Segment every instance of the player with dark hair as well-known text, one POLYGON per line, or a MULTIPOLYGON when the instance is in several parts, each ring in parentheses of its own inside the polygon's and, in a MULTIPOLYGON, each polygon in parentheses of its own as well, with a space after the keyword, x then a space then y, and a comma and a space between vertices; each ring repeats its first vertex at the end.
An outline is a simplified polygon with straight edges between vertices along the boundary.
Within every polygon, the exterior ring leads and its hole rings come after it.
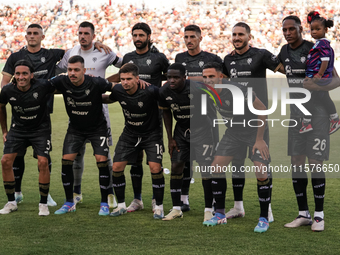
MULTIPOLYGON (((98 77, 105 78, 105 71, 108 66, 112 65, 118 68, 122 65, 122 58, 119 57, 113 52, 106 54, 95 48, 93 42, 96 36, 93 24, 87 21, 83 21, 78 28, 78 37, 79 45, 74 46, 74 47, 66 52, 62 60, 59 62, 58 67, 63 70, 67 69, 69 58, 76 55, 79 55, 83 57, 85 62, 86 73, 98 77)), ((84 169, 84 157, 86 146, 86 142, 74 161, 73 171, 74 173, 74 203, 82 202, 83 199, 81 189, 82 176, 84 169)), ((112 180, 112 162, 110 153, 108 153, 109 166, 110 170, 110 184, 108 202, 110 208, 114 208, 117 205, 113 193, 112 180)), ((103 110, 109 130, 110 130, 110 122, 108 106, 103 103, 103 110)), ((113 145, 111 133, 110 131, 109 140, 109 146, 113 145)))
MULTIPOLYGON (((261 110, 266 110, 265 106, 254 94, 248 95, 247 88, 237 83, 229 85, 241 91, 244 96, 244 101, 239 103, 243 104, 245 111, 244 115, 233 115, 234 99, 230 89, 215 88, 223 104, 215 105, 224 120, 228 120, 227 124, 228 128, 218 145, 214 160, 212 166, 216 170, 212 172, 212 188, 214 196, 216 202, 215 207, 215 216, 207 221, 202 223, 207 226, 213 226, 227 223, 225 212, 225 204, 226 184, 225 173, 218 170, 218 167, 228 166, 234 156, 242 152, 245 146, 249 147, 251 151, 250 159, 254 162, 256 169, 255 173, 258 185, 258 194, 260 205, 260 216, 259 221, 253 232, 265 232, 269 228, 268 217, 268 209, 270 198, 269 181, 266 168, 270 160, 268 145, 268 137, 264 134, 269 131, 265 126, 266 116, 262 115, 257 116, 250 112, 247 102, 247 98, 251 96, 254 109, 261 110), (247 124, 242 125, 241 123, 249 123, 248 121, 253 119, 258 120, 258 125, 254 127, 247 124), (231 103, 225 104, 226 101, 231 103)), ((223 75, 219 67, 212 63, 204 66, 203 71, 203 79, 205 83, 213 87, 217 84, 221 84, 223 75)))
POLYGON ((127 213, 125 201, 125 180, 124 169, 128 163, 135 163, 141 151, 145 151, 147 157, 147 161, 151 172, 153 192, 156 203, 153 216, 156 219, 162 219, 164 215, 163 204, 164 188, 165 184, 163 172, 161 165, 162 161, 163 150, 162 127, 160 121, 157 102, 158 98, 158 87, 151 85, 144 89, 138 88, 139 76, 139 70, 136 64, 128 63, 122 66, 119 72, 121 83, 114 87, 110 96, 103 95, 103 99, 105 103, 119 102, 122 108, 125 119, 125 127, 116 145, 112 168, 113 170, 113 184, 118 202, 118 207, 112 211, 111 216, 118 216, 127 213))
POLYGON ((32 146, 37 155, 39 175, 39 189, 40 193, 39 216, 45 216, 49 215, 49 210, 47 204, 47 200, 50 184, 50 174, 48 164, 49 153, 51 148, 51 125, 49 111, 47 104, 48 95, 54 92, 54 88, 49 82, 41 80, 34 79, 34 69, 29 61, 23 59, 16 62, 14 66, 14 76, 13 81, 2 88, 0 96, 0 122, 2 130, 4 143, 4 154, 1 160, 3 180, 6 194, 8 198, 8 202, 2 210, 0 210, 0 214, 6 214, 17 210, 17 202, 15 199, 15 178, 13 170, 13 164, 17 154, 29 146, 32 146), (10 131, 7 130, 7 119, 6 104, 10 103, 12 110, 12 121, 10 131))
POLYGON ((76 210, 76 205, 73 198, 73 186, 74 182, 73 167, 73 162, 81 148, 87 139, 91 142, 99 171, 99 180, 101 196, 101 201, 99 215, 105 216, 109 215, 108 196, 108 190, 110 179, 108 160, 108 154, 109 150, 108 139, 109 134, 105 117, 102 108, 102 94, 112 89, 113 85, 105 79, 98 77, 92 77, 85 75, 86 69, 84 66, 84 60, 80 55, 75 55, 69 59, 67 68, 68 76, 61 75, 52 79, 51 82, 59 92, 63 94, 66 111, 69 117, 69 126, 65 138, 63 147, 62 168, 61 175, 66 197, 66 203, 58 210, 54 214, 64 214, 68 212, 72 212, 76 210))
MULTIPOLYGON (((168 82, 160 89, 160 97, 159 106, 163 111, 163 117, 168 139, 168 143, 171 160, 171 166, 170 189, 172 199, 173 207, 170 213, 163 218, 163 220, 170 220, 183 217, 181 196, 182 190, 183 174, 185 163, 191 160, 196 160, 200 167, 206 167, 211 165, 214 144, 211 126, 212 122, 207 115, 201 115, 200 109, 201 101, 202 87, 206 87, 186 79, 185 68, 181 63, 175 63, 170 66, 167 73, 167 78, 168 82), (173 116, 176 121, 176 125, 173 134, 172 129, 173 116)), ((204 191, 205 209, 210 209, 210 215, 209 220, 212 216, 212 203, 213 199, 212 195, 210 173, 201 171, 202 183, 204 191)), ((207 216, 205 210, 204 221, 207 216)))
MULTIPOLYGON (((189 25, 184 28, 184 39, 187 49, 188 50, 182 53, 178 53, 175 58, 175 63, 180 63, 184 66, 186 70, 187 79, 202 81, 202 69, 204 64, 210 62, 215 62, 222 63, 222 59, 215 54, 207 52, 202 50, 200 46, 200 42, 202 41, 201 29, 196 25, 189 25)), ((189 193, 190 183, 192 175, 192 166, 190 162, 186 162, 184 172, 181 201, 183 202, 182 209, 183 212, 190 210, 189 201, 189 193)), ((217 126, 213 130, 215 145, 219 139, 218 128, 217 126)), ((208 115, 212 115, 215 113, 213 112, 208 115)))
MULTIPOLYGON (((290 107, 291 114, 290 119, 295 120, 299 125, 295 127, 290 127, 288 131, 288 155, 291 156, 291 163, 294 170, 292 173, 292 181, 298 205, 299 211, 298 217, 284 226, 292 228, 307 225, 311 225, 312 223, 307 201, 307 188, 308 180, 304 167, 307 156, 309 165, 316 169, 322 165, 324 160, 328 160, 329 154, 329 130, 328 113, 318 100, 315 104, 316 113, 312 120, 313 127, 313 131, 305 134, 298 134, 302 124, 303 113, 293 104, 290 107)), ((313 43, 306 41, 302 38, 302 28, 300 19, 296 16, 291 15, 284 18, 282 22, 282 28, 283 34, 288 44, 283 46, 278 56, 279 60, 283 64, 286 74, 289 87, 303 87, 303 82, 305 77, 306 61, 309 53, 313 46, 313 43)), ((312 171, 312 177, 311 175, 315 205, 314 221, 312 226, 312 230, 317 231, 324 231, 324 217, 323 208, 325 192, 325 172, 312 171)), ((340 85, 335 81, 330 84, 325 86, 319 86, 313 83, 307 87, 312 90, 322 90, 327 91, 335 88, 340 85)), ((290 98, 297 99, 305 96, 300 93, 290 93, 290 98)), ((333 70, 333 77, 338 77, 334 68, 333 70)))
MULTIPOLYGON (((306 76, 313 79, 318 85, 323 86, 329 84, 332 80, 332 71, 334 67, 334 51, 330 44, 330 40, 324 37, 328 30, 328 28, 333 26, 333 20, 327 20, 320 16, 319 12, 313 11, 308 14, 307 21, 310 25, 312 38, 316 39, 316 42, 308 55, 306 63, 306 76)), ((334 104, 328 92, 323 91, 313 92, 310 100, 306 103, 304 105, 309 112, 313 115, 315 111, 314 107, 315 101, 319 101, 323 103, 329 115, 331 122, 330 130, 329 133, 331 134, 337 131, 340 127, 340 121, 334 104)), ((308 132, 313 130, 310 116, 304 116, 300 133, 308 132)))
MULTIPOLYGON (((130 63, 134 63, 139 69, 139 78, 158 87, 161 87, 162 81, 166 79, 166 74, 169 62, 165 55, 159 52, 157 48, 153 45, 151 37, 151 29, 148 24, 141 22, 135 24, 132 29, 132 37, 136 50, 124 55, 123 60, 123 64, 130 63)), ((136 162, 131 166, 130 173, 134 194, 134 198, 130 205, 127 208, 127 212, 131 212, 143 209, 144 207, 142 199, 142 187, 143 169, 142 164, 143 154, 141 154, 136 162)), ((114 75, 108 78, 108 80, 114 82, 118 82, 119 80, 118 76, 114 75)), ((153 198, 152 203, 153 211, 154 209, 156 200, 153 198)))
MULTIPOLYGON (((27 42, 27 46, 24 47, 17 52, 11 54, 9 58, 8 58, 2 71, 3 77, 1 83, 1 87, 9 83, 14 74, 14 66, 17 61, 23 59, 27 60, 33 67, 35 72, 33 76, 37 79, 47 79, 51 78, 55 75, 56 65, 62 58, 65 52, 63 49, 46 49, 41 47, 41 43, 45 36, 42 27, 38 24, 31 24, 27 27, 25 38, 27 42)), ((13 165, 13 169, 16 181, 15 190, 15 195, 17 203, 21 203, 23 200, 23 195, 21 191, 21 185, 25 167, 24 157, 27 150, 24 150, 18 153, 13 165)), ((47 104, 50 113, 53 113, 53 102, 54 96, 50 95, 47 104)), ((48 197, 48 206, 56 206, 57 204, 49 194, 48 197)), ((101 47, 105 52, 109 51, 107 47, 99 43, 96 43, 96 47, 101 51, 101 47)), ((49 166, 51 172, 52 163, 48 154, 49 166)))
MULTIPOLYGON (((269 69, 275 72, 278 71, 284 72, 282 66, 279 60, 275 56, 265 49, 259 49, 249 45, 249 41, 251 40, 250 28, 245 22, 239 22, 233 26, 232 33, 232 42, 235 49, 233 53, 228 55, 224 58, 223 73, 229 77, 234 81, 238 82, 242 85, 248 87, 252 87, 256 95, 265 106, 268 107, 268 101, 266 75, 266 70, 269 69)), ((233 166, 238 170, 232 174, 232 181, 234 196, 234 207, 226 214, 227 218, 244 217, 245 213, 243 205, 243 192, 245 181, 245 173, 241 171, 247 152, 247 148, 244 146, 244 151, 233 158, 233 166)), ((269 205, 269 222, 274 221, 271 209, 271 205, 269 205)), ((268 173, 269 177, 270 192, 272 188, 272 182, 271 173, 268 173)), ((264 134, 269 136, 269 131, 264 134)), ((252 155, 250 151, 248 155, 252 155)))

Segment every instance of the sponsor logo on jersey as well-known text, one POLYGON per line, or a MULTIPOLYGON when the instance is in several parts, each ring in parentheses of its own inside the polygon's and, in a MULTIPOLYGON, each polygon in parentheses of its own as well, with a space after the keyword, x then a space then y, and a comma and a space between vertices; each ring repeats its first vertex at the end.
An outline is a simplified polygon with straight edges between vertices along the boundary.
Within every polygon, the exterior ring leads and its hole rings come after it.
POLYGON ((143 106, 143 102, 139 101, 141 102, 138 102, 138 105, 141 109, 143 106))
POLYGON ((130 60, 129 63, 134 63, 133 60, 130 60))
POLYGON ((275 55, 271 55, 271 60, 273 61, 277 61, 277 57, 275 55))
POLYGON ((204 63, 204 61, 199 61, 199 63, 198 63, 201 68, 203 67, 204 63))
POLYGON ((67 105, 74 107, 76 107, 75 103, 73 99, 69 97, 66 98, 67 102, 67 105))
POLYGON ((45 57, 41 57, 41 62, 44 63, 45 63, 46 60, 45 57))
POLYGON ((247 61, 248 64, 250 65, 252 62, 252 58, 248 58, 247 61))
POLYGON ((36 100, 38 98, 38 94, 39 93, 35 92, 34 91, 33 96, 36 100))
POLYGON ((11 101, 16 101, 16 98, 14 97, 12 97, 8 100, 11 101))
POLYGON ((90 90, 88 89, 86 89, 85 92, 86 95, 89 95, 90 94, 90 90))
POLYGON ((87 115, 88 113, 88 111, 78 111, 72 110, 72 114, 79 115, 87 115))
POLYGON ((37 115, 33 115, 35 116, 20 116, 21 119, 27 120, 31 120, 37 118, 37 115))
POLYGON ((230 77, 233 78, 237 78, 237 70, 234 68, 233 67, 230 71, 230 77))
POLYGON ((290 62, 289 58, 288 58, 284 61, 286 62, 290 62))
POLYGON ((286 75, 287 74, 291 74, 292 70, 291 66, 289 65, 288 64, 285 68, 286 75))
POLYGON ((97 61, 97 57, 93 57, 92 59, 94 63, 95 62, 97 61))
POLYGON ((186 66, 186 63, 184 62, 181 64, 184 66, 186 66))
POLYGON ((119 104, 123 105, 127 105, 128 104, 124 101, 123 101, 119 104))
POLYGON ((146 62, 146 63, 149 67, 152 62, 151 59, 147 59, 146 62))
POLYGON ((173 100, 172 97, 168 96, 165 100, 173 100))
POLYGON ((306 61, 306 57, 302 56, 300 60, 301 60, 301 63, 304 63, 306 61))
POLYGON ((231 65, 235 65, 236 64, 235 61, 233 61, 229 64, 231 65))

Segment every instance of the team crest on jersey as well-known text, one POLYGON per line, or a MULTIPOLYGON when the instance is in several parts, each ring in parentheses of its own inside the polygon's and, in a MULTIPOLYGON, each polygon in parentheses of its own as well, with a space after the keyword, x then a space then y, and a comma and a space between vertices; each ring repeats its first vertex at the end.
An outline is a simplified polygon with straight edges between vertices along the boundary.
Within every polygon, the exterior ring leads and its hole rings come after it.
POLYGON ((146 63, 148 66, 152 63, 151 59, 148 59, 147 58, 146 63))
POLYGON ((230 106, 230 101, 229 100, 225 100, 225 102, 226 106, 230 106))
POLYGON ((93 57, 92 59, 94 63, 95 62, 97 61, 97 57, 93 57))
POLYGON ((44 63, 45 63, 46 60, 45 57, 41 57, 41 62, 44 63))
POLYGON ((74 100, 72 98, 68 97, 67 98, 67 105, 69 106, 76 107, 75 104, 74 100))
POLYGON ((130 60, 129 63, 134 63, 133 60, 130 60))
POLYGON ((286 75, 287 74, 291 74, 292 72, 291 66, 289 65, 288 64, 285 68, 286 75))
POLYGON ((180 111, 180 109, 178 105, 179 104, 171 104, 170 106, 173 111, 180 111))
POLYGON ((184 62, 181 64, 184 66, 186 66, 186 63, 184 62))
POLYGON ((235 61, 233 61, 229 64, 231 65, 235 65, 236 64, 235 61))
POLYGON ((85 92, 86 95, 89 95, 90 94, 90 90, 88 89, 86 89, 85 92))
POLYGON ((138 105, 141 109, 143 106, 143 102, 139 101, 141 102, 138 102, 138 105))
POLYGON ((165 100, 173 100, 172 97, 168 96, 165 100))
POLYGON ((204 61, 199 61, 199 63, 198 63, 201 68, 203 67, 204 63, 204 61))
POLYGON ((191 99, 192 100, 194 96, 192 95, 194 94, 188 94, 189 99, 191 99))
POLYGON ((233 78, 237 78, 237 70, 234 68, 233 67, 230 71, 230 77, 233 78))
POLYGON ((252 62, 252 58, 248 58, 247 61, 248 64, 250 65, 252 62))
POLYGON ((123 102, 122 100, 121 105, 127 105, 127 104, 124 100, 123 102))
POLYGON ((301 63, 304 63, 306 61, 306 57, 302 56, 300 60, 301 60, 301 63))
POLYGON ((38 94, 39 93, 35 92, 34 91, 33 96, 36 100, 38 98, 38 94))
POLYGON ((286 62, 290 62, 289 58, 288 58, 284 61, 286 62))

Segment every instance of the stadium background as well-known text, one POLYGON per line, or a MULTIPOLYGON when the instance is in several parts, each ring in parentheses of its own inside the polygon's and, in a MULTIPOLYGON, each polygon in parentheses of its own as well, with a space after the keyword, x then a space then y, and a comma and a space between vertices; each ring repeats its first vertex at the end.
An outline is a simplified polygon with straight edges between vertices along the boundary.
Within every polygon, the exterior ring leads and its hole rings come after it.
MULTIPOLYGON (((0 254, 107 254, 115 252, 126 254, 170 254, 179 253, 196 254, 209 253, 224 254, 228 252, 240 254, 299 254, 303 253, 316 254, 338 254, 340 245, 338 241, 340 237, 338 213, 340 208, 339 195, 340 178, 327 179, 327 183, 325 204, 326 230, 322 233, 312 233, 308 227, 291 230, 283 228, 284 224, 292 220, 297 215, 297 207, 290 178, 274 179, 273 200, 273 209, 275 220, 266 235, 255 235, 252 231, 258 216, 258 203, 255 190, 256 185, 253 175, 249 175, 245 189, 245 199, 246 218, 229 220, 226 227, 202 228, 203 209, 202 186, 197 178, 190 192, 191 211, 185 215, 183 220, 173 221, 168 224, 153 221, 151 211, 151 187, 150 174, 146 170, 143 182, 143 199, 146 207, 143 211, 117 218, 101 218, 97 217, 98 205, 97 173, 91 149, 87 151, 83 187, 85 203, 78 205, 76 213, 59 217, 52 215, 57 208, 50 208, 51 215, 45 218, 37 217, 37 181, 36 160, 31 158, 32 153, 29 148, 26 158, 26 170, 23 183, 24 203, 20 204, 18 212, 0 217, 0 254)), ((222 57, 231 51, 230 33, 232 25, 239 21, 247 21, 253 30, 252 44, 257 47, 266 48, 276 54, 285 41, 282 37, 281 24, 282 17, 293 13, 304 19, 308 11, 315 8, 335 19, 335 26, 328 35, 338 58, 340 54, 339 2, 331 1, 244 1, 219 1, 221 5, 214 5, 214 1, 167 1, 164 7, 164 1, 113 1, 113 7, 100 7, 110 1, 73 1, 73 9, 68 8, 70 0, 62 5, 56 1, 15 1, 15 5, 11 2, 0 0, 0 57, 3 61, 0 70, 11 51, 16 51, 26 44, 24 37, 26 25, 34 22, 41 23, 47 31, 43 46, 47 48, 53 47, 70 48, 77 43, 76 28, 81 21, 89 20, 95 23, 97 37, 120 55, 135 49, 130 39, 131 25, 139 21, 144 21, 150 24, 153 30, 153 37, 156 47, 167 55, 172 62, 175 54, 186 49, 182 38, 184 26, 194 22, 203 28, 204 41, 200 44, 204 50, 217 53, 222 57), (13 10, 18 10, 14 18, 9 15, 13 10), (42 6, 33 6, 36 2, 42 6)), ((67 126, 67 118, 61 97, 56 97, 55 112, 52 116, 53 134, 51 193, 60 206, 63 202, 64 195, 60 178, 60 163, 62 143, 67 126)), ((287 128, 271 128, 271 152, 274 165, 289 165, 289 158, 286 154, 287 128)), ((119 105, 110 105, 110 117, 116 123, 112 127, 116 142, 123 127, 123 119, 119 105)), ((331 152, 329 164, 339 164, 340 137, 337 133, 331 136, 331 152)), ((286 86, 284 76, 267 72, 271 78, 270 86, 281 87, 286 86)), ((165 195, 165 211, 170 207, 169 179, 167 175, 165 195)), ((126 199, 128 204, 132 198, 130 179, 126 171, 127 180, 126 199)), ((228 180, 227 207, 232 207, 232 195, 230 179, 228 180)), ((340 100, 340 94, 338 89, 331 92, 332 99, 340 100)), ((312 213, 314 208, 310 184, 308 195, 312 213)), ((6 203, 4 191, 0 197, 0 206, 6 203)), ((169 166, 169 156, 165 152, 164 165, 169 166)), ((307 26, 304 38, 310 39, 307 26)), ((282 118, 278 112, 271 118, 282 118)), ((110 67, 106 75, 116 71, 110 67)), ((340 104, 336 101, 339 110, 340 104)))

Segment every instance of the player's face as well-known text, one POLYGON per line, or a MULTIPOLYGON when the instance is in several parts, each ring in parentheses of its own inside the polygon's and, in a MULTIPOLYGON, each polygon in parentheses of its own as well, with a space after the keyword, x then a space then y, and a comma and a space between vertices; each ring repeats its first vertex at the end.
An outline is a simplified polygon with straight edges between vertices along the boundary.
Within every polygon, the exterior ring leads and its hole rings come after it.
POLYGON ((239 26, 237 26, 232 29, 232 39, 233 45, 236 50, 241 50, 247 46, 248 46, 251 36, 248 32, 247 34, 246 28, 239 26))
POLYGON ((42 30, 38 28, 28 28, 25 36, 28 46, 32 47, 41 46, 41 42, 45 37, 42 30))
POLYGON ((90 27, 79 27, 78 32, 78 39, 80 44, 82 48, 86 50, 91 48, 92 47, 92 43, 95 37, 95 36, 90 27))
POLYGON ((139 80, 139 76, 135 76, 131 73, 121 73, 120 76, 121 83, 125 91, 129 93, 129 92, 133 92, 137 89, 139 80))
POLYGON ((185 30, 184 37, 185 44, 188 50, 194 50, 199 47, 199 45, 202 40, 202 36, 201 36, 197 33, 194 31, 186 31, 185 30))
POLYGON ((136 48, 139 49, 143 49, 147 47, 150 40, 151 35, 147 35, 144 31, 140 29, 137 29, 132 32, 132 34, 133 42, 136 48))
POLYGON ((180 71, 178 70, 169 69, 167 73, 167 81, 170 85, 170 89, 177 91, 181 91, 184 88, 185 84, 185 79, 186 81, 185 75, 181 75, 180 71))
POLYGON ((221 84, 222 82, 223 75, 220 71, 219 73, 215 68, 206 68, 208 69, 203 69, 202 73, 203 77, 203 82, 213 87, 215 87, 215 84, 221 84))
POLYGON ((83 64, 79 62, 75 63, 68 63, 67 71, 69 79, 70 79, 73 84, 77 86, 82 84, 84 79, 84 75, 86 71, 83 64))
POLYGON ((17 83, 17 87, 21 90, 27 90, 24 88, 26 88, 30 86, 30 82, 33 77, 33 73, 31 73, 29 67, 25 66, 17 66, 15 69, 14 78, 15 78, 17 83))
POLYGON ((298 25, 295 21, 291 19, 288 19, 283 22, 282 27, 283 34, 288 44, 293 44, 299 41, 301 37, 302 27, 298 25))
POLYGON ((321 21, 317 20, 316 20, 312 22, 310 26, 311 30, 311 36, 315 39, 319 39, 324 38, 326 33, 327 33, 327 28, 323 25, 321 21))

